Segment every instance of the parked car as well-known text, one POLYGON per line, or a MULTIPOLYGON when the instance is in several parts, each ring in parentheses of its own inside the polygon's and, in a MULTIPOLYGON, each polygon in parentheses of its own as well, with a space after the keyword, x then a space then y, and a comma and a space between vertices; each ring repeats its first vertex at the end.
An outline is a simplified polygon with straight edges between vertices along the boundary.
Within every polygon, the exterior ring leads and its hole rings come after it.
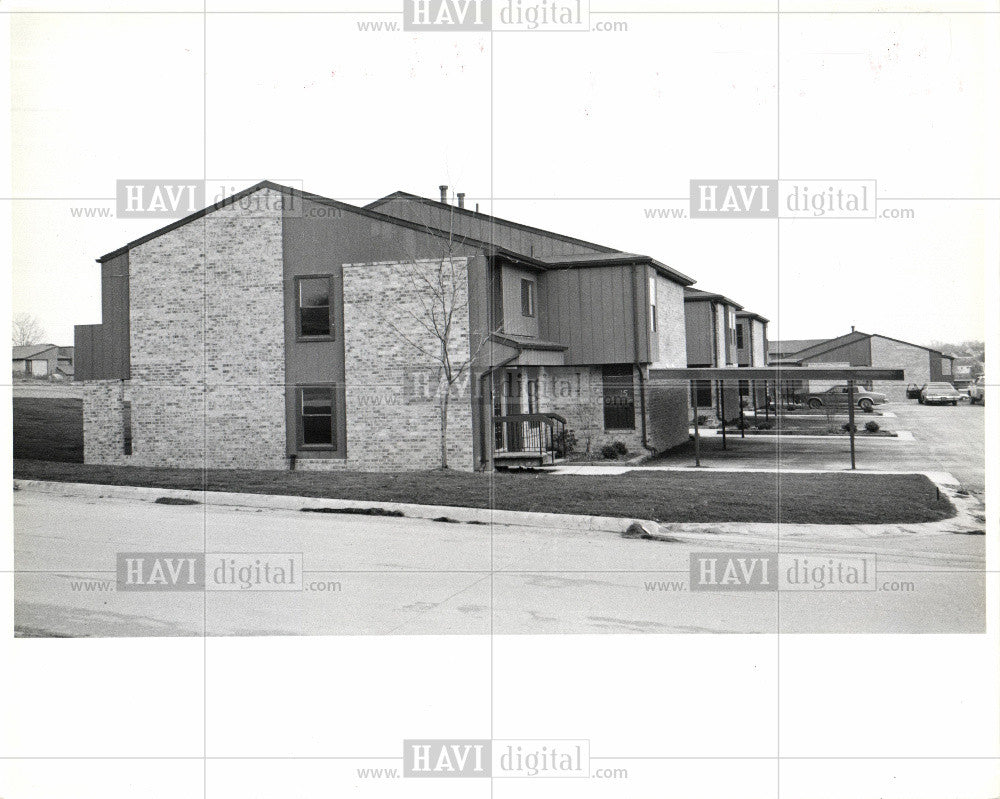
MULTIPOLYGON (((822 392, 807 394, 806 403, 811 409, 818 409, 824 407, 847 407, 849 399, 848 386, 835 386, 822 392)), ((854 393, 856 406, 867 412, 871 411, 875 405, 886 403, 886 395, 879 393, 856 388, 854 393)))
POLYGON ((923 386, 912 383, 907 386, 905 395, 907 399, 919 399, 923 386))
POLYGON ((920 404, 949 404, 956 406, 962 397, 952 384, 945 382, 933 382, 925 385, 921 392, 919 400, 920 404))
POLYGON ((985 404, 985 380, 984 376, 980 376, 970 385, 969 390, 970 404, 985 404))

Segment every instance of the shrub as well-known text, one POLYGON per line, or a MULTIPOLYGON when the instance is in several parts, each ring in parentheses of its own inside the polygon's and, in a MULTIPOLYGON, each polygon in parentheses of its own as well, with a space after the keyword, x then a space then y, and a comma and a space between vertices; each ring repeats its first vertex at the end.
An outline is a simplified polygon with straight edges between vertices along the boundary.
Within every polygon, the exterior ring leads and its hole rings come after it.
POLYGON ((874 421, 868 421, 865 425, 865 429, 870 433, 875 433, 879 431, 880 427, 878 423, 874 421))
POLYGON ((628 454, 628 449, 625 443, 619 440, 617 440, 612 443, 613 450, 620 456, 624 456, 628 454))
POLYGON ((857 425, 849 422, 844 424, 843 424, 841 429, 846 432, 857 432, 857 425))
POLYGON ((617 460, 619 455, 619 454, 613 444, 607 444, 601 447, 601 455, 604 459, 613 460, 617 460))
POLYGON ((697 421, 698 425, 703 426, 708 422, 708 415, 697 415, 697 421))
POLYGON ((761 430, 769 430, 774 427, 774 423, 770 421, 757 422, 756 429, 761 430))
POLYGON ((557 457, 564 457, 576 451, 578 444, 577 438, 573 430, 564 429, 554 437, 554 445, 557 457))

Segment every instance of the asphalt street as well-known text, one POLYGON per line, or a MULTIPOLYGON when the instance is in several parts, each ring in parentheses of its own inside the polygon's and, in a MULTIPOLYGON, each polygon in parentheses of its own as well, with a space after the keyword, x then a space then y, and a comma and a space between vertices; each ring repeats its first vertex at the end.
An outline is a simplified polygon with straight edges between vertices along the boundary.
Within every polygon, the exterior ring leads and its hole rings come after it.
POLYGON ((615 533, 450 523, 405 518, 354 516, 197 505, 177 506, 134 500, 57 495, 24 488, 15 493, 15 622, 20 634, 82 636, 319 635, 747 632, 982 632, 984 623, 983 536, 947 534, 825 538, 790 528, 781 538, 780 551, 813 559, 868 553, 877 572, 876 590, 691 591, 688 583, 691 553, 768 553, 779 548, 774 537, 700 532, 671 542, 625 539, 615 533), (260 591, 137 592, 116 590, 116 556, 120 552, 202 552, 301 553, 303 574, 301 591, 260 591))

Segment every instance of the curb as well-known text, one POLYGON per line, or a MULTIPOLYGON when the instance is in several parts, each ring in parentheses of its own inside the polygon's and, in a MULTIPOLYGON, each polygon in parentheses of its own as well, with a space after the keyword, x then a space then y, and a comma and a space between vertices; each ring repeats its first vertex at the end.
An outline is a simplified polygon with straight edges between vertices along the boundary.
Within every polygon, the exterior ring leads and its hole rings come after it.
POLYGON ((659 525, 654 521, 631 518, 500 510, 451 506, 446 506, 279 495, 93 484, 87 483, 69 483, 40 480, 15 480, 14 485, 20 488, 67 496, 88 496, 98 498, 118 498, 152 502, 161 497, 193 500, 205 506, 260 508, 278 510, 301 511, 303 507, 342 510, 362 510, 370 508, 400 512, 406 517, 433 520, 444 516, 459 522, 581 531, 600 531, 623 533, 634 523, 639 523, 654 535, 659 533, 659 525))
MULTIPOLYGON (((822 435, 802 433, 751 433, 744 438, 740 436, 740 431, 736 429, 727 432, 727 437, 735 439, 743 438, 743 440, 754 439, 818 439, 849 440, 848 434, 844 433, 822 435)), ((912 431, 902 430, 890 431, 895 434, 879 436, 859 434, 855 439, 870 441, 876 440, 915 441, 912 431)), ((721 429, 713 428, 714 433, 700 433, 701 437, 722 437, 721 429)), ((689 428, 689 435, 694 436, 694 428, 689 428)))

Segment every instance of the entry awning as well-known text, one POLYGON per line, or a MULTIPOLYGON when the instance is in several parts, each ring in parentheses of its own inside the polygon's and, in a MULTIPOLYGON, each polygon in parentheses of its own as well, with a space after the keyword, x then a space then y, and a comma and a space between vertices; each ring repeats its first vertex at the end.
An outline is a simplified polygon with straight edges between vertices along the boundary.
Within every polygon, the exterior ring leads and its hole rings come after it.
POLYGON ((872 367, 791 367, 780 366, 760 367, 728 367, 709 367, 661 368, 648 370, 650 380, 784 380, 877 380, 900 381, 905 380, 904 370, 872 367))

